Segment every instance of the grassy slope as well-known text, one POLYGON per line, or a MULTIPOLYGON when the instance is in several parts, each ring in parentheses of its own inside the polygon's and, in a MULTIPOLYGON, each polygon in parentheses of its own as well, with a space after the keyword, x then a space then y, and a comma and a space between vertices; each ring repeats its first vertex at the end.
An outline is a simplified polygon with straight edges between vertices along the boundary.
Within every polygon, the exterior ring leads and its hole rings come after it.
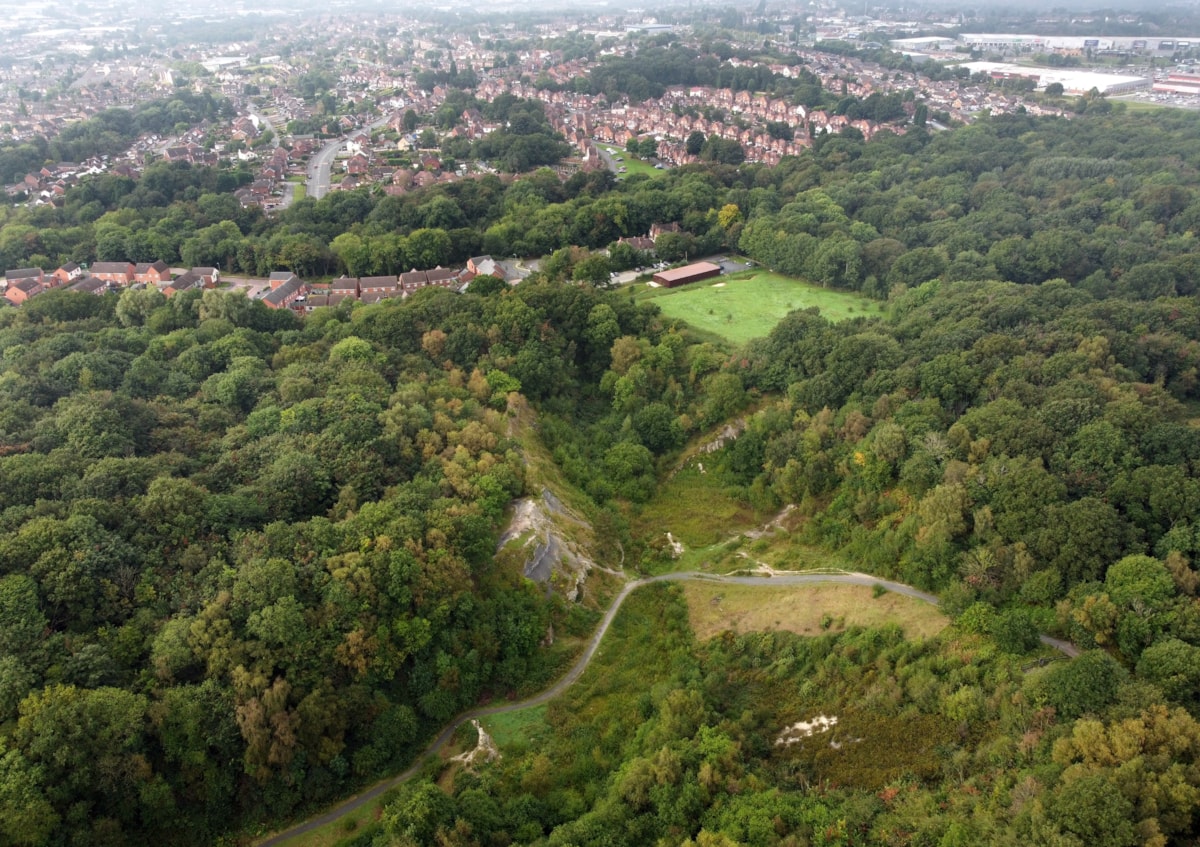
POLYGON ((642 298, 653 299, 667 317, 685 321, 698 329, 717 334, 736 344, 766 336, 784 315, 791 311, 816 306, 828 320, 837 321, 857 316, 882 314, 882 305, 856 294, 821 288, 796 279, 761 270, 752 270, 674 289, 651 289, 652 293, 641 293, 642 298))
POLYGON ((519 711, 490 716, 482 719, 481 723, 499 747, 508 749, 514 746, 527 747, 534 736, 546 729, 546 706, 542 705, 519 711))

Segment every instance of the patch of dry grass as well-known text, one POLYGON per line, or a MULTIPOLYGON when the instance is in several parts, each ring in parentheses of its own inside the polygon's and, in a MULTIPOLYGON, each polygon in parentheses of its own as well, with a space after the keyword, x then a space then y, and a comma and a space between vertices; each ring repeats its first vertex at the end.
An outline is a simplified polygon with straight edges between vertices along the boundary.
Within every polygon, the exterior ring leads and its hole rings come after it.
POLYGON ((683 587, 689 610, 689 619, 698 640, 706 640, 728 630, 738 633, 768 630, 784 630, 810 636, 842 631, 849 627, 871 628, 893 623, 899 625, 908 638, 926 638, 935 635, 948 625, 948 619, 933 605, 888 591, 875 598, 873 588, 864 586, 829 584, 788 587, 762 587, 687 582, 683 587))

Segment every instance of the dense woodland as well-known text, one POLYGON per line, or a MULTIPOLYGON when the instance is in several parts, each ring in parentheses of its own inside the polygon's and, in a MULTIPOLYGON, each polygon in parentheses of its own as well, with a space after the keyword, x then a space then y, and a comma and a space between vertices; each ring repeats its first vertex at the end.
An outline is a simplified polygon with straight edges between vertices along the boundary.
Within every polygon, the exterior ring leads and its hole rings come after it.
POLYGON ((944 844, 1167 845, 1194 841, 1200 796, 1200 574, 1200 439, 1193 424, 1200 383, 1196 116, 1091 110, 1071 121, 993 118, 953 132, 833 138, 776 168, 702 165, 614 184, 608 174, 471 180, 395 199, 354 192, 299 203, 272 221, 234 208, 214 173, 162 164, 137 183, 102 178, 72 191, 62 209, 10 210, 0 240, 10 267, 157 242, 197 265, 365 274, 451 262, 477 251, 548 256, 541 273, 511 289, 499 284, 293 318, 234 295, 132 291, 100 297, 53 291, 0 314, 0 736, 0 834, 15 845, 211 843, 223 832, 289 816, 400 766, 448 717, 488 696, 539 688, 563 665, 565 650, 541 646, 548 629, 579 636, 595 623, 593 610, 546 597, 492 557, 506 504, 527 489, 514 409, 529 401, 539 441, 633 569, 669 568, 657 544, 628 530, 690 440, 742 415, 747 431, 712 459, 725 494, 766 512, 794 503, 803 519, 793 541, 827 549, 858 567, 940 592, 956 627, 934 642, 908 642, 891 630, 807 639, 773 634, 694 643, 675 592, 654 589, 621 618, 635 683, 579 690, 551 709, 541 745, 443 790, 423 781, 407 787, 360 844, 944 844), (830 323, 814 312, 792 312, 769 336, 737 351, 664 321, 652 304, 569 280, 593 278, 594 250, 672 220, 683 226, 660 247, 683 255, 735 248, 776 269, 889 301, 887 317, 830 323), (838 757, 809 746, 776 750, 773 732, 822 708, 843 710, 851 733, 870 725, 882 745, 838 757), (1072 638, 1085 654, 1044 668, 1021 664, 1043 630, 1072 638))

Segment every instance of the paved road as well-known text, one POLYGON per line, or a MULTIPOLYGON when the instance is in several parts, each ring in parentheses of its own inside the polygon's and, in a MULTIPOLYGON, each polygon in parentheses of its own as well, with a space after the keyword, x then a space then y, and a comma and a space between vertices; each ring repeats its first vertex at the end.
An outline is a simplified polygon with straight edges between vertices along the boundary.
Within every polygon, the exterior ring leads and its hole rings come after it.
MULTIPOLYGON (((330 187, 332 163, 350 136, 363 130, 358 129, 348 135, 332 141, 327 144, 309 160, 308 169, 307 195, 316 199, 320 199, 328 193, 330 187)), ((387 124, 391 117, 390 113, 365 126, 368 133, 387 124)))
POLYGON ((271 144, 273 149, 281 146, 282 142, 280 134, 274 124, 269 117, 256 109, 248 109, 248 115, 258 120, 263 132, 271 132, 273 136, 271 144))
POLYGON ((229 286, 229 291, 243 291, 249 299, 259 299, 268 288, 270 283, 268 279, 247 277, 239 275, 222 275, 222 283, 229 286))
POLYGON ((329 190, 331 166, 338 152, 345 145, 346 138, 340 138, 330 142, 310 159, 308 166, 307 196, 317 199, 324 197, 329 190))
MULTIPOLYGON (((596 654, 605 635, 627 597, 637 589, 648 584, 692 580, 754 586, 791 586, 830 583, 869 586, 881 585, 889 591, 937 605, 938 597, 907 585, 860 573, 777 573, 772 576, 728 576, 704 574, 693 572, 678 572, 649 577, 628 582, 617 595, 583 653, 567 673, 543 692, 525 700, 475 709, 461 715, 446 726, 406 771, 348 799, 326 812, 259 842, 258 847, 271 847, 334 821, 368 803, 389 789, 410 779, 418 772, 425 760, 445 745, 460 726, 471 719, 515 711, 545 704, 559 696, 582 675, 596 654)), ((1042 636, 1043 643, 1061 650, 1071 657, 1078 655, 1078 649, 1068 643, 1042 636)))
POLYGON ((605 148, 601 147, 598 142, 594 142, 602 160, 611 172, 620 176, 618 172, 619 165, 615 160, 612 154, 608 152, 605 148))

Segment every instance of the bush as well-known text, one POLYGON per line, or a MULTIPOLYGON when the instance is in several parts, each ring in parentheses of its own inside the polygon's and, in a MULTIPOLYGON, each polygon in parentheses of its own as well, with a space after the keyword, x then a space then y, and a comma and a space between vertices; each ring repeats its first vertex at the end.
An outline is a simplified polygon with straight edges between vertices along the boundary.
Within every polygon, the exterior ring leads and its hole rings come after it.
POLYGON ((1012 608, 996 616, 991 625, 991 634, 1000 649, 1007 653, 1018 654, 1026 653, 1040 645, 1039 634, 1032 617, 1026 609, 1012 608))

